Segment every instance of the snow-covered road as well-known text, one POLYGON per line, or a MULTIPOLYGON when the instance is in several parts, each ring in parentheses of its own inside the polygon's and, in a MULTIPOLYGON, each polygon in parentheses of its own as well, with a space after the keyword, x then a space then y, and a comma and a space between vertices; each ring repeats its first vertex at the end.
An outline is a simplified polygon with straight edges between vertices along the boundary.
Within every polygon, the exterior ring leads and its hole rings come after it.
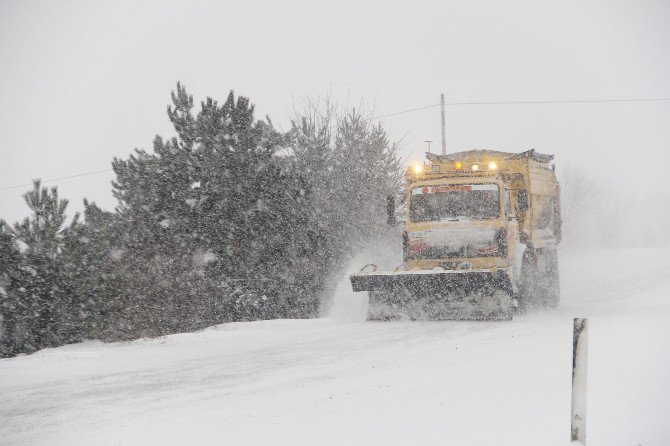
MULTIPOLYGON (((222 325, 199 332, 117 344, 91 342, 42 351, 29 356, 0 360, 0 444, 438 444, 461 445, 569 445, 572 317, 590 317, 587 439, 589 445, 670 445, 670 322, 670 260, 665 251, 637 249, 561 255, 563 298, 559 311, 527 314, 508 322, 410 322, 370 323, 332 319, 271 321, 222 325)), ((356 296, 340 291, 341 305, 356 306, 356 296)))

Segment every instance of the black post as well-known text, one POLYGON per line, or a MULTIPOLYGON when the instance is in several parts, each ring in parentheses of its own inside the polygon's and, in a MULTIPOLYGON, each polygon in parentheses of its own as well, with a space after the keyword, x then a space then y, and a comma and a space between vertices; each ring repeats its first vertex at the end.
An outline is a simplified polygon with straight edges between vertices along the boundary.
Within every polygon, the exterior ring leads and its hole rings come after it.
POLYGON ((389 226, 393 226, 396 224, 395 209, 395 202, 394 195, 390 193, 387 197, 387 209, 388 221, 387 221, 389 226))

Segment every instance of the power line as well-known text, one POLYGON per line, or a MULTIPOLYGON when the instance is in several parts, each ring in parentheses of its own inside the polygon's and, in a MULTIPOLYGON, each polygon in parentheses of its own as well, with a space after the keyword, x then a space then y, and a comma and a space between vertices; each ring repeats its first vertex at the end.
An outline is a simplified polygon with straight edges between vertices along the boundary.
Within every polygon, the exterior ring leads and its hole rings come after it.
POLYGON ((391 116, 408 113, 416 111, 435 107, 440 106, 440 104, 432 104, 434 105, 429 105, 421 107, 403 111, 393 113, 385 115, 375 116, 370 119, 377 119, 386 117, 391 116))
MULTIPOLYGON (((445 106, 493 105, 513 105, 536 104, 563 104, 586 103, 605 103, 628 102, 651 102, 670 101, 670 98, 634 98, 632 99, 608 99, 586 100, 548 100, 526 101, 492 101, 470 102, 445 102, 445 106)), ((392 116, 409 113, 435 107, 442 105, 438 103, 392 113, 384 115, 375 116, 370 119, 379 119, 392 116)), ((98 174, 112 171, 112 169, 106 169, 104 170, 94 171, 57 178, 45 180, 41 183, 45 183, 98 174)), ((0 187, 0 191, 33 186, 31 182, 26 184, 0 187)))
POLYGON ((637 98, 633 99, 609 99, 587 100, 561 100, 515 101, 485 102, 456 102, 446 103, 444 104, 453 106, 458 105, 499 105, 522 104, 551 104, 574 103, 600 103, 623 102, 638 102, 661 101, 670 101, 670 98, 637 98))
MULTIPOLYGON (((526 101, 491 101, 469 102, 445 102, 445 106, 457 106, 480 105, 507 105, 540 104, 560 104, 583 103, 601 103, 624 102, 642 102, 665 101, 670 101, 670 98, 634 98, 632 99, 607 99, 585 100, 548 100, 526 101)), ((378 119, 412 112, 430 108, 439 107, 439 103, 388 114, 371 117, 374 119, 378 119)))
MULTIPOLYGON (((57 178, 44 180, 40 182, 45 183, 74 178, 86 176, 103 173, 112 171, 112 169, 106 169, 104 170, 94 171, 57 178)), ((29 184, 24 184, 4 187, 0 187, 0 191, 3 190, 17 189, 18 188, 29 187, 33 185, 32 183, 27 183, 29 184)))

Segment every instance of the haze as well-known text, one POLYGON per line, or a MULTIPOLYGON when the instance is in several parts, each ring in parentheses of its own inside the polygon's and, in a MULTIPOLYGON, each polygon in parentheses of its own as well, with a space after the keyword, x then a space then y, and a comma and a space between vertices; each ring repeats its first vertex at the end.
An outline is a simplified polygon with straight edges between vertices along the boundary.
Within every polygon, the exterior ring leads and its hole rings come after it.
MULTIPOLYGON (((50 2, 4 1, 0 5, 0 94, 4 105, 0 111, 0 188, 28 183, 33 178, 51 179, 109 168, 113 156, 126 157, 135 146, 150 149, 154 134, 173 135, 165 111, 176 82, 183 82, 198 101, 210 96, 223 100, 231 88, 255 102, 258 119, 268 114, 279 128, 287 130, 292 109, 306 95, 331 95, 341 106, 361 106, 378 116, 438 103, 442 91, 449 102, 669 98, 670 3, 658 1, 556 2, 309 2, 50 2)), ((648 190, 658 194, 670 159, 670 101, 623 103, 453 106, 447 109, 448 151, 485 147, 514 151, 530 149, 556 154, 558 168, 578 164, 597 181, 635 193, 648 190)), ((439 151, 440 131, 438 107, 381 119, 392 138, 402 142, 402 153, 409 161, 422 159, 428 139, 439 151)), ((109 210, 114 207, 110 172, 51 183, 71 202, 70 213, 80 208, 84 196, 109 210)), ((26 188, 0 190, 0 216, 11 223, 29 213, 20 196, 26 188)))

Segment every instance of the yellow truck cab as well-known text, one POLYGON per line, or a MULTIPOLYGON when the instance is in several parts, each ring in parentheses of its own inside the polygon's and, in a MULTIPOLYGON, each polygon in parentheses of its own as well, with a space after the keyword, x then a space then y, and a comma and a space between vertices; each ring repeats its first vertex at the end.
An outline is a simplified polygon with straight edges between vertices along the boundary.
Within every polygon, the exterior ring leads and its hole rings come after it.
MULTIPOLYGON (((410 165, 406 172, 406 211, 403 236, 403 266, 393 271, 364 270, 350 277, 354 291, 369 291, 371 318, 378 307, 408 314, 413 318, 509 318, 516 309, 524 309, 529 303, 555 307, 559 300, 557 246, 561 239, 560 190, 551 161, 554 156, 541 154, 532 150, 520 153, 511 153, 489 150, 473 150, 445 155, 427 154, 428 162, 410 165)), ((395 213, 394 202, 389 201, 390 219, 395 213)))

